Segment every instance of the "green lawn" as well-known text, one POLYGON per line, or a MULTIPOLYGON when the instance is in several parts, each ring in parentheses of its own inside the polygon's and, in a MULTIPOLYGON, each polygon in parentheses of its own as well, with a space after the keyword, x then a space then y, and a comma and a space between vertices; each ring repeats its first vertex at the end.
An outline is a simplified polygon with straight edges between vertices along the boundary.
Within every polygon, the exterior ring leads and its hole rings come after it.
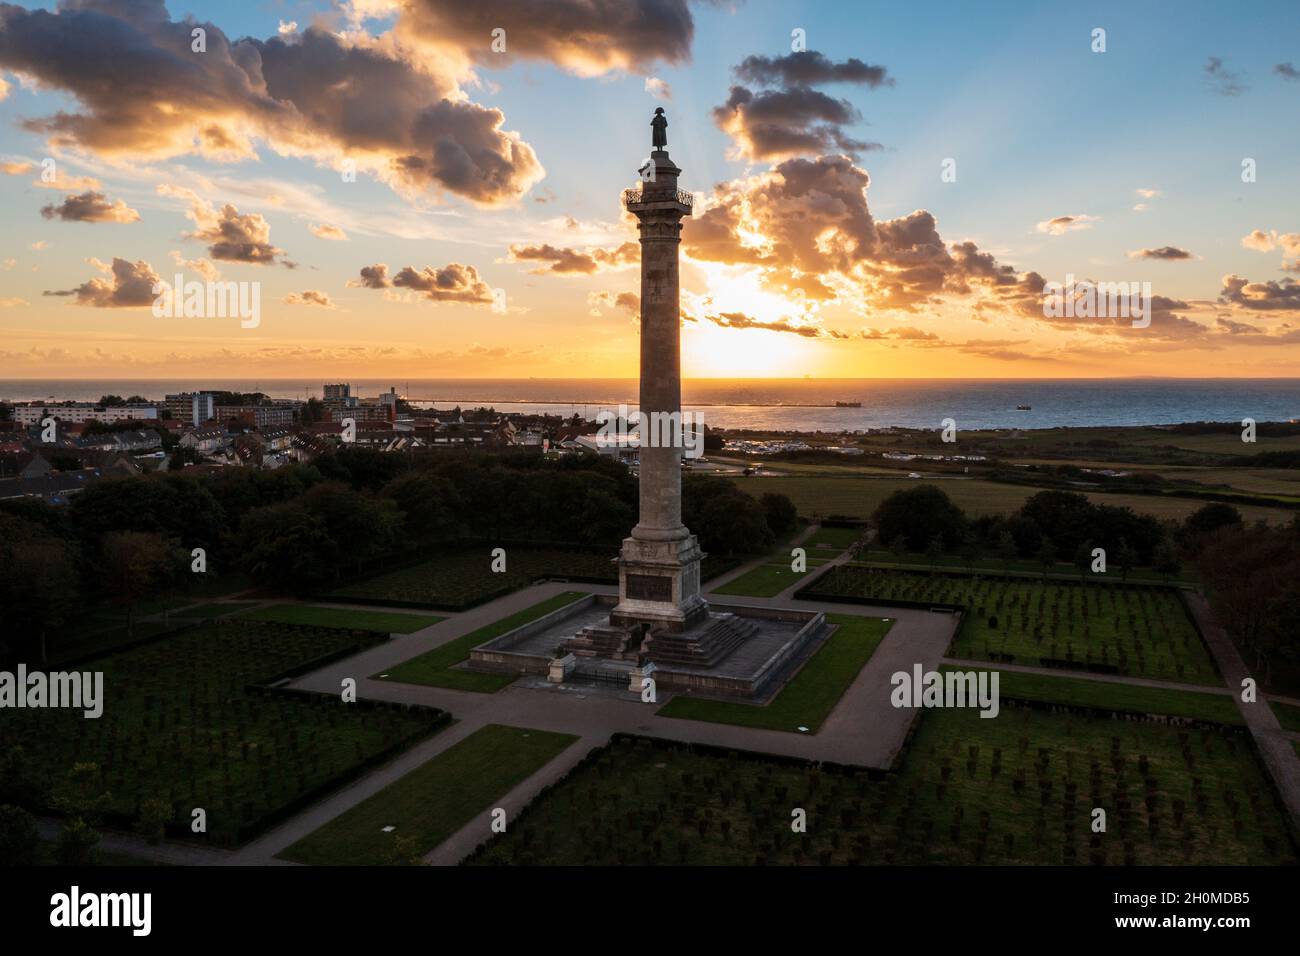
MULTIPOLYGON (((941 568, 973 572, 986 571, 997 573, 1016 572, 1041 575, 1045 568, 1036 560, 1018 558, 1005 560, 985 555, 971 562, 958 555, 944 554, 931 558, 925 554, 908 552, 898 554, 877 548, 861 553, 860 560, 865 563, 922 570, 941 568)), ((1151 569, 1133 568, 1127 578, 1132 582, 1167 583, 1190 582, 1196 580, 1194 569, 1187 568, 1169 576, 1151 569)), ((1046 569, 1049 574, 1080 578, 1079 568, 1071 563, 1058 562, 1046 569)), ((1118 569, 1112 567, 1107 578, 1120 578, 1118 569)), ((1099 577, 1090 573, 1086 577, 1099 577)))
POLYGON ((811 548, 829 548, 839 552, 847 548, 865 533, 866 528, 821 527, 806 539, 805 546, 811 548))
POLYGON ((516 680, 515 675, 484 673, 453 669, 455 665, 467 659, 473 647, 568 604, 584 596, 585 592, 564 592, 505 618, 433 649, 372 677, 376 679, 461 690, 489 693, 497 691, 516 680))
POLYGON ((287 604, 255 609, 240 616, 249 619, 289 624, 375 631, 385 633, 410 633, 443 621, 443 617, 419 614, 362 610, 334 607, 287 604))
POLYGON ((1273 713, 1277 718, 1285 730, 1300 732, 1300 707, 1277 702, 1270 701, 1269 705, 1273 713))
POLYGON ((1146 721, 1119 721, 1005 706, 997 719, 983 719, 971 709, 925 710, 898 769, 880 779, 660 742, 620 738, 587 760, 530 806, 507 832, 496 837, 469 861, 474 864, 645 865, 857 864, 862 865, 1295 865, 1298 855, 1272 784, 1259 765, 1248 733, 1218 728, 1189 729, 1146 721), (1105 833, 1091 832, 1093 807, 1107 811, 1105 833), (791 832, 794 808, 807 812, 807 832, 791 832))
POLYGON ((838 625, 837 629, 803 666, 796 675, 770 702, 762 706, 678 695, 657 712, 661 716, 700 720, 765 729, 797 732, 800 725, 815 733, 868 660, 892 625, 891 621, 841 614, 827 614, 828 622, 838 625))
MULTIPOLYGON (((1000 671, 999 697, 1052 702, 1128 713, 1159 714, 1192 718, 1236 726, 1244 725, 1244 720, 1231 695, 1144 687, 1089 679, 1000 671)), ((946 665, 942 671, 964 670, 946 665)))
MULTIPOLYGON (((808 573, 798 573, 791 571, 789 565, 759 565, 724 586, 714 589, 711 593, 722 595, 734 595, 768 597, 774 596, 796 583, 808 573)), ((810 569, 815 566, 810 562, 810 569)))
POLYGON ((403 863, 424 855, 475 818, 481 816, 485 837, 489 832, 491 806, 577 740, 577 736, 498 725, 487 725, 278 854, 286 860, 315 865, 373 865, 403 863))
POLYGON ((1208 651, 1174 589, 1154 585, 1082 584, 1075 580, 989 574, 930 573, 853 564, 834 567, 817 581, 809 598, 855 597, 878 603, 955 604, 968 609, 949 653, 950 657, 1083 670, 1090 668, 1132 676, 1213 685, 1222 683, 1208 651))
POLYGON ((254 606, 258 602, 242 601, 241 602, 209 603, 188 607, 173 613, 175 617, 204 620, 247 609, 254 606))

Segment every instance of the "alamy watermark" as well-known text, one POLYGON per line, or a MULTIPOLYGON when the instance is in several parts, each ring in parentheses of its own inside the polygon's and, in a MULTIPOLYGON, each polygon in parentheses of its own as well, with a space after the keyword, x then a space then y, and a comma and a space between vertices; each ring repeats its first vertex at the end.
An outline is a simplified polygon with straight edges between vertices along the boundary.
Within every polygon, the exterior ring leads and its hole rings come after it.
POLYGON ((1150 282, 1092 282, 1088 280, 1076 280, 1073 274, 1067 274, 1065 283, 1049 282, 1044 284, 1043 315, 1049 319, 1072 318, 1131 318, 1133 328, 1145 328, 1150 325, 1152 296, 1150 282))
POLYGON ((916 663, 911 673, 900 671, 891 676, 892 691, 890 696, 891 704, 897 708, 980 708, 980 718, 996 718, 1000 710, 999 685, 1000 674, 996 671, 923 671, 922 664, 916 663))
POLYGON ((85 719, 98 719, 103 713, 103 672, 52 672, 28 671, 25 664, 19 663, 16 672, 0 671, 0 708, 64 708, 83 709, 85 719))
POLYGON ((173 285, 160 281, 153 284, 151 291, 155 297, 151 309, 155 318, 215 318, 238 317, 242 329, 257 328, 260 324, 261 282, 202 280, 186 281, 183 274, 177 273, 173 285))
POLYGON ((703 453, 705 424, 703 412, 651 412, 629 411, 627 404, 620 404, 617 413, 604 408, 595 416, 601 427, 597 431, 598 440, 615 443, 619 448, 666 447, 684 449, 686 458, 697 458, 703 453))

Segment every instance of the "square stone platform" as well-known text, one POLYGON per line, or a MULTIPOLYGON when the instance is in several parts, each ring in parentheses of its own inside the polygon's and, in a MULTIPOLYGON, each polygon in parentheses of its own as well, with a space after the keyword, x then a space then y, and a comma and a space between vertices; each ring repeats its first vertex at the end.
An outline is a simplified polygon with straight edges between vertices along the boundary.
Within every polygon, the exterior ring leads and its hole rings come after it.
MULTIPOLYGON (((752 699, 774 691, 773 682, 787 680, 791 673, 790 665, 810 642, 820 637, 830 627, 821 612, 738 605, 710 605, 707 616, 687 630, 671 636, 687 643, 696 642, 710 628, 731 628, 741 633, 720 659, 698 663, 659 659, 653 672, 658 689, 689 690, 712 696, 752 699)), ((559 649, 568 650, 581 630, 607 627, 616 598, 602 595, 589 596, 490 640, 470 651, 469 669, 545 677, 559 649)), ((622 655, 612 651, 605 655, 592 652, 577 657, 571 680, 628 684, 629 672, 645 660, 637 647, 625 647, 622 655)))

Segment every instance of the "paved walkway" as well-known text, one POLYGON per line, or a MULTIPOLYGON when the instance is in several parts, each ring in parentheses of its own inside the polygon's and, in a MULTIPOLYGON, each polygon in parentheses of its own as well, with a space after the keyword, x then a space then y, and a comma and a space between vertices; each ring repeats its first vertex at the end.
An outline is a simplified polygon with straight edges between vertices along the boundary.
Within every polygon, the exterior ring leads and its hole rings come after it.
POLYGON ((1188 605, 1224 678, 1228 690, 1232 693, 1254 739, 1263 762, 1273 780, 1294 823, 1300 827, 1300 757, 1292 743, 1292 738, 1282 727, 1262 694, 1253 704, 1241 701, 1242 680, 1251 676, 1236 647, 1215 617, 1205 599, 1200 594, 1187 594, 1188 605))

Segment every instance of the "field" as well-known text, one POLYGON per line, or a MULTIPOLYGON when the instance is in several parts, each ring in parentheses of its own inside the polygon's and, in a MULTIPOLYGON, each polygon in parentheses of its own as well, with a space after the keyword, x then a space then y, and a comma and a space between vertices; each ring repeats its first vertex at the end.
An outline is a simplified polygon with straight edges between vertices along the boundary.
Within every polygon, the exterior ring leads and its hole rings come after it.
POLYGON ((377 865, 408 862, 425 854, 480 814, 487 835, 493 801, 504 796, 579 738, 570 735, 489 724, 281 852, 279 857, 296 862, 317 865, 377 865))
MULTIPOLYGON (((808 572, 799 573, 792 571, 788 563, 784 565, 760 565, 752 569, 725 585, 712 590, 712 594, 771 597, 798 583, 808 572)), ((810 573, 826 561, 814 561, 810 559, 808 565, 810 573)))
MULTIPOLYGON (((841 515, 847 517, 868 518, 885 498, 894 492, 918 485, 920 481, 904 478, 801 476, 734 477, 730 479, 744 492, 757 496, 770 492, 785 494, 792 499, 800 515, 811 518, 841 515)), ((1028 498, 1042 489, 979 479, 927 479, 936 484, 972 518, 988 514, 1008 514, 1019 509, 1028 498)), ((1201 499, 1115 493, 1087 493, 1093 503, 1131 507, 1135 512, 1182 520, 1208 502, 1201 499)), ((1290 510, 1241 504, 1238 509, 1247 521, 1264 520, 1270 523, 1287 523, 1296 512, 1290 510)))
POLYGON ((436 616, 404 613, 362 610, 348 608, 287 604, 255 609, 240 616, 245 619, 312 626, 331 627, 371 631, 382 633, 410 633, 430 626, 444 619, 436 616))
POLYGON ((508 832, 497 837, 468 862, 479 864, 675 864, 712 865, 786 864, 1220 864, 1294 864, 1298 857, 1270 783, 1254 760, 1249 736, 1226 729, 1187 729, 1146 721, 1121 722, 1005 706, 999 719, 982 719, 971 709, 925 712, 900 769, 879 780, 735 754, 728 755, 665 742, 617 738, 540 797, 508 832), (1091 832, 1093 807, 1106 810, 1106 833, 1091 832), (806 811, 806 833, 792 832, 794 810, 806 811))
POLYGON ((829 613, 826 620, 839 626, 831 636, 800 669, 794 678, 766 706, 698 698, 681 695, 676 696, 658 712, 660 716, 673 717, 732 724, 755 728, 799 732, 801 726, 815 733, 874 652, 892 624, 881 619, 829 613))
POLYGON ((331 593, 329 597, 341 601, 358 600, 406 606, 460 610, 527 586, 540 578, 578 578, 616 582, 617 574, 613 563, 614 553, 516 548, 507 548, 505 572, 492 572, 491 549, 484 547, 440 556, 414 566, 381 574, 368 580, 351 583, 331 593))
POLYGON ((249 686, 330 654, 369 647, 373 640, 352 632, 228 619, 209 623, 94 662, 93 668, 104 672, 104 709, 99 719, 84 719, 80 709, 13 710, 0 723, 0 750, 20 745, 35 774, 51 786, 61 783, 77 761, 98 764, 102 791, 110 794, 109 820, 130 826, 145 799, 160 798, 173 806, 172 822, 188 830, 192 808, 206 809, 209 840, 230 844, 319 790, 345 779, 371 761, 432 731, 443 715, 438 711, 371 704, 344 704, 337 698, 258 689, 249 686))
POLYGON ((918 572, 852 565, 835 567, 815 583, 810 597, 833 598, 848 596, 889 603, 897 601, 919 604, 956 604, 968 609, 948 655, 957 658, 1059 667, 1214 685, 1221 682, 1208 652, 1175 591, 1157 586, 1082 584, 1065 580, 918 572))
POLYGON ((568 604, 584 596, 584 592, 564 592, 515 614, 442 645, 389 669, 382 674, 372 675, 376 679, 487 693, 493 693, 517 679, 514 675, 485 673, 453 668, 467 658, 473 647, 568 604))
MULTIPOLYGON (((1035 701, 1050 702, 1133 714, 1164 714, 1235 726, 1245 726, 1245 720, 1230 694, 1216 694, 1136 686, 1101 680, 1031 674, 1004 670, 1000 672, 999 697, 1035 701)), ((969 672, 965 669, 945 666, 942 671, 958 670, 969 672)), ((1278 705, 1273 705, 1276 714, 1278 705)))
MULTIPOLYGON (((1036 560, 1018 559, 1005 560, 990 556, 980 557, 972 563, 957 555, 941 554, 932 558, 922 553, 908 552, 897 554, 886 550, 870 549, 861 553, 860 560, 867 563, 926 570, 941 568, 967 571, 1020 572, 1041 575, 1044 566, 1036 560)), ((1195 580, 1194 570, 1188 568, 1181 569, 1179 573, 1168 575, 1149 569, 1133 568, 1127 580, 1160 583, 1189 582, 1195 580)), ((1079 578, 1079 569, 1074 564, 1057 562, 1048 569, 1048 574, 1079 578)))

